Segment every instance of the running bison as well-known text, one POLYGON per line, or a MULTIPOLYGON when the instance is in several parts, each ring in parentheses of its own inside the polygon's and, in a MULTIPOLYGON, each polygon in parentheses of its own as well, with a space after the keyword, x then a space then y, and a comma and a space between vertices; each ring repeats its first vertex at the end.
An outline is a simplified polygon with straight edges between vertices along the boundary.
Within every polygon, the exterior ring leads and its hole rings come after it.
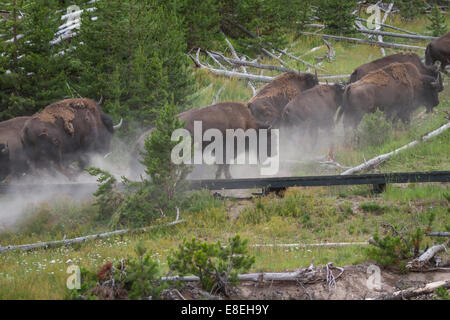
POLYGON ((31 117, 17 117, 6 121, 0 122, 0 181, 7 179, 7 180, 24 173, 28 170, 27 160, 22 145, 20 137, 21 130, 23 129, 24 125, 31 117))
POLYGON ((422 74, 430 76, 436 78, 439 72, 437 66, 427 66, 423 64, 420 58, 417 54, 411 53, 399 53, 384 57, 362 65, 354 70, 350 77, 350 83, 356 82, 362 78, 368 73, 385 67, 392 63, 411 63, 415 65, 418 71, 422 74))
POLYGON ((365 114, 375 112, 377 108, 384 112, 389 119, 396 120, 402 120, 408 123, 410 115, 414 110, 422 105, 426 106, 428 111, 439 104, 438 92, 441 86, 440 74, 435 78, 420 73, 414 64, 408 63, 394 63, 383 68, 369 73, 361 79, 348 85, 345 90, 343 100, 343 108, 339 111, 338 120, 344 113, 344 127, 347 128, 351 127, 355 128, 365 114))
POLYGON ((450 31, 444 35, 439 38, 434 40, 429 43, 426 49, 425 54, 425 63, 428 65, 433 65, 438 60, 441 64, 441 71, 446 72, 445 68, 450 62, 450 31))
POLYGON ((332 85, 319 85, 305 91, 298 95, 286 105, 282 113, 281 118, 282 126, 286 126, 297 127, 300 132, 300 136, 304 137, 308 132, 311 138, 311 145, 315 146, 317 141, 318 129, 320 128, 327 131, 329 135, 334 127, 334 118, 337 110, 342 104, 343 95, 345 88, 345 84, 341 83, 337 83, 332 85))
MULTIPOLYGON (((176 115, 183 123, 185 120, 185 127, 193 136, 194 132, 194 121, 202 121, 202 135, 209 129, 217 129, 221 132, 223 137, 226 137, 226 129, 241 129, 245 131, 249 129, 255 129, 258 134, 259 129, 268 129, 268 125, 262 124, 255 120, 245 104, 236 102, 224 102, 197 109, 192 109, 176 115)), ((140 136, 133 149, 131 156, 131 162, 130 166, 135 170, 143 169, 139 167, 138 162, 140 157, 139 150, 143 150, 144 146, 145 138, 153 133, 154 127, 140 136)), ((231 178, 230 169, 229 164, 225 164, 224 158, 224 164, 218 165, 216 173, 216 179, 220 178, 223 172, 226 178, 231 178)), ((202 147, 203 149, 212 142, 206 141, 202 147)), ((224 141, 224 148, 223 153, 226 158, 226 146, 224 141)), ((270 137, 268 137, 268 143, 270 143, 270 137)), ((270 153, 270 144, 269 151, 270 153)))
POLYGON ((277 77, 259 91, 260 92, 248 101, 248 106, 252 114, 259 122, 271 125, 279 118, 283 109, 289 101, 290 101, 301 92, 318 85, 318 79, 315 75, 308 73, 287 72, 277 77))
POLYGON ((79 166, 82 170, 87 166, 89 153, 107 154, 114 131, 120 128, 122 120, 118 126, 113 126, 113 119, 108 115, 103 113, 101 109, 93 100, 84 98, 75 98, 60 101, 49 105, 41 112, 32 116, 25 124, 21 136, 22 144, 33 169, 54 167, 69 178, 73 178, 73 174, 66 168, 72 161, 78 161, 79 166))
POLYGON ((3 181, 9 174, 10 173, 9 168, 9 151, 8 144, 6 143, 0 143, 0 181, 3 181))

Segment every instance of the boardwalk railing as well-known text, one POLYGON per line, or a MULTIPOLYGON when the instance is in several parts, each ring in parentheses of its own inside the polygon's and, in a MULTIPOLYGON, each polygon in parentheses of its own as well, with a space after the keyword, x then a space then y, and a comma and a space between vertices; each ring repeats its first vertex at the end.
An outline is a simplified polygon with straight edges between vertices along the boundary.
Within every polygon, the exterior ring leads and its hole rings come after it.
MULTIPOLYGON (((392 183, 440 182, 450 182, 450 171, 436 171, 434 172, 413 172, 393 173, 371 174, 351 175, 313 176, 287 177, 254 178, 234 179, 189 180, 189 187, 191 190, 206 189, 212 190, 233 189, 246 189, 261 188, 268 192, 275 191, 279 191, 291 187, 335 186, 340 185, 365 185, 370 184, 374 185, 376 191, 382 191, 387 184, 392 183)), ((0 194, 8 194, 19 193, 25 195, 32 193, 40 193, 87 194, 92 194, 97 188, 97 183, 70 183, 68 184, 34 184, 24 185, 20 184, 0 185, 0 194)))

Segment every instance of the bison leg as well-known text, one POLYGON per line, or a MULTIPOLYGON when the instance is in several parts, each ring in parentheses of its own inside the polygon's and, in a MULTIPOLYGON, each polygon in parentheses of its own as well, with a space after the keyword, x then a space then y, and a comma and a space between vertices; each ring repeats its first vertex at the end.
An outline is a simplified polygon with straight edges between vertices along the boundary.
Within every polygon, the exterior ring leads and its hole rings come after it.
POLYGON ((310 128, 310 143, 309 148, 311 152, 312 152, 317 144, 318 132, 318 127, 313 125, 311 125, 310 128))
POLYGON ((222 171, 223 171, 223 166, 225 165, 217 165, 217 169, 215 179, 220 179, 222 171))
POLYGON ((225 164, 224 166, 225 176, 226 179, 232 179, 232 177, 230 171, 230 166, 229 164, 225 164))

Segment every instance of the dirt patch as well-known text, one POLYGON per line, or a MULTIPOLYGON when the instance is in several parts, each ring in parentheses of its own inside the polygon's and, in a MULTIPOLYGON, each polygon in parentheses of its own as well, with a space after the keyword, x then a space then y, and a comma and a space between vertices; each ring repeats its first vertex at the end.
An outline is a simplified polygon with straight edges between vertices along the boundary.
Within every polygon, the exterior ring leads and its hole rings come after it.
MULTIPOLYGON (((374 284, 369 279, 371 273, 367 271, 371 263, 362 263, 364 264, 344 267, 344 273, 336 281, 336 287, 328 285, 326 281, 320 281, 310 284, 305 284, 293 281, 241 282, 235 295, 229 298, 232 299, 259 300, 261 299, 274 300, 359 300, 376 297, 382 294, 387 294, 408 288, 419 288, 428 283, 450 279, 450 272, 441 272, 411 273, 404 275, 385 269, 380 269, 380 280, 381 288, 374 288, 369 284, 374 284)), ((195 283, 192 283, 181 291, 182 295, 188 299, 200 299, 205 298, 204 294, 195 283)), ((413 299, 433 299, 435 295, 431 294, 424 296, 420 296, 413 299)), ((338 271, 333 271, 335 277, 338 271)))
POLYGON ((251 201, 245 200, 244 201, 240 201, 237 203, 230 206, 228 210, 227 210, 229 214, 230 220, 234 220, 238 218, 241 212, 245 209, 253 205, 251 201))

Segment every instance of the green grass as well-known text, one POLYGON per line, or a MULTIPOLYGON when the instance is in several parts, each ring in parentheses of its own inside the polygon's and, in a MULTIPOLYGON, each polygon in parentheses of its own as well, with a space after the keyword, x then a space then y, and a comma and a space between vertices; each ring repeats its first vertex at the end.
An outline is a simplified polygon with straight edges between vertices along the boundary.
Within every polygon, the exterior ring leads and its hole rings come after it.
MULTIPOLYGON (((67 267, 72 263, 95 271, 106 261, 116 261, 133 254, 133 249, 140 240, 144 241, 145 246, 152 250, 154 259, 160 263, 163 270, 167 271, 166 257, 171 249, 176 249, 184 238, 189 239, 193 237, 209 241, 225 241, 236 234, 249 240, 249 244, 304 243, 366 241, 374 232, 379 231, 382 222, 409 228, 419 225, 426 225, 428 212, 432 209, 436 216, 431 229, 438 231, 444 230, 445 226, 450 226, 450 219, 448 213, 448 202, 443 195, 449 189, 438 185, 409 185, 404 193, 402 188, 389 185, 384 195, 354 195, 350 187, 330 188, 290 188, 284 198, 269 196, 255 200, 242 210, 238 219, 230 219, 229 215, 230 207, 236 204, 230 200, 217 200, 204 193, 198 194, 195 202, 190 209, 182 213, 182 217, 188 221, 184 224, 139 235, 118 236, 113 238, 93 241, 70 247, 28 252, 9 252, 1 255, 0 264, 0 299, 63 298, 67 267), (369 203, 376 203, 383 209, 381 214, 366 211, 369 203), (348 196, 342 200, 339 195, 343 189, 347 189, 348 196)), ((340 248, 274 248, 267 247, 250 248, 250 252, 257 258, 252 271, 275 271, 290 270, 303 266, 308 266, 313 259, 316 266, 332 261, 337 265, 346 265, 359 263, 366 260, 364 248, 359 245, 340 248)), ((58 239, 58 234, 44 232, 33 236, 43 241, 58 239)), ((25 233, 16 235, 17 243, 24 243, 32 239, 25 233)), ((47 222, 43 221, 41 226, 44 231, 47 222)), ((79 213, 81 220, 83 216, 82 209, 79 213)), ((431 243, 431 238, 423 246, 431 243)))

